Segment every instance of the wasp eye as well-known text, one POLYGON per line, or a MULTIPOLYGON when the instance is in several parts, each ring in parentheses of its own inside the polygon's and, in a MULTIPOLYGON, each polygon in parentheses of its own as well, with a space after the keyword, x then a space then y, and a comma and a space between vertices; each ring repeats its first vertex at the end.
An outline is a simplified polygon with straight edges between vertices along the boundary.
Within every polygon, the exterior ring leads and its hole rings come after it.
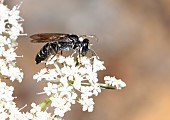
POLYGON ((86 37, 83 41, 83 43, 89 43, 89 41, 86 37))

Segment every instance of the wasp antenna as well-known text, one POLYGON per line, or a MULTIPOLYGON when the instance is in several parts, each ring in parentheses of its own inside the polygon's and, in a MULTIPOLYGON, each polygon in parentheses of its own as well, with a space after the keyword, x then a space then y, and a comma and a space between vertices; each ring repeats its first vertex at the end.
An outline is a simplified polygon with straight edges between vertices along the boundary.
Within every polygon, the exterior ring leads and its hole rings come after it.
POLYGON ((98 41, 98 37, 97 39, 96 35, 82 35, 79 37, 86 38, 90 38, 94 39, 98 41))
POLYGON ((96 40, 97 42, 98 40, 97 36, 93 35, 89 35, 88 37, 96 40))

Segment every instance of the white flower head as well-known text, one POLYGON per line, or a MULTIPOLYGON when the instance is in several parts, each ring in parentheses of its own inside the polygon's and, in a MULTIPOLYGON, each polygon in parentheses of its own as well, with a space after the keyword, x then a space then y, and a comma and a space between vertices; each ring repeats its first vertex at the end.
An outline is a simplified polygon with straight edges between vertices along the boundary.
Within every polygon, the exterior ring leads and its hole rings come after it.
POLYGON ((106 88, 107 86, 111 86, 115 87, 119 89, 123 87, 123 84, 119 81, 117 79, 116 83, 111 77, 105 77, 105 84, 98 83, 98 76, 97 72, 106 69, 104 65, 103 64, 105 63, 95 56, 91 56, 93 57, 89 58, 85 56, 81 56, 73 57, 73 54, 72 56, 64 57, 60 55, 55 55, 57 56, 50 56, 52 57, 47 60, 51 60, 46 62, 51 65, 53 64, 54 68, 43 69, 32 78, 36 79, 38 81, 44 80, 48 81, 48 83, 47 87, 44 87, 44 93, 48 95, 50 102, 51 100, 51 105, 54 109, 54 115, 61 117, 62 117, 66 114, 65 113, 71 110, 71 105, 76 103, 76 101, 82 105, 83 112, 84 111, 92 112, 94 108, 94 102, 92 96, 96 96, 100 93, 102 88, 106 88))
POLYGON ((32 109, 31 108, 30 113, 26 112, 28 113, 24 115, 27 119, 26 120, 32 119, 33 120, 41 120, 39 119, 44 120, 52 120, 52 118, 51 113, 47 113, 47 111, 42 111, 42 110, 40 106, 35 104, 36 103, 32 103, 31 105, 32 109))
POLYGON ((79 62, 80 63, 83 65, 88 66, 86 65, 91 65, 91 62, 89 58, 85 56, 81 57, 78 57, 79 59, 78 58, 79 62))
POLYGON ((40 72, 39 72, 33 76, 33 79, 35 79, 39 82, 40 81, 44 78, 45 78, 45 74, 47 71, 47 69, 45 68, 43 69, 41 69, 40 72))
POLYGON ((0 80, 0 118, 3 120, 8 119, 13 120, 11 119, 16 119, 18 118, 19 120, 19 116, 23 115, 22 114, 16 106, 15 102, 13 101, 15 97, 11 96, 13 95, 14 88, 11 86, 7 86, 5 82, 1 82, 0 80))
POLYGON ((106 69, 104 65, 103 66, 104 62, 105 61, 100 61, 95 55, 93 58, 93 71, 97 71, 96 72, 100 70, 105 70, 106 69))
POLYGON ((60 63, 64 63, 65 61, 65 57, 60 55, 57 59, 58 59, 57 62, 60 63))
POLYGON ((3 77, 1 78, 8 78, 12 81, 17 80, 20 82, 22 81, 23 76, 23 72, 20 71, 22 70, 17 67, 16 66, 16 57, 18 57, 15 51, 17 48, 18 42, 17 44, 16 38, 17 40, 18 36, 22 35, 23 30, 22 25, 20 22, 24 20, 19 16, 20 11, 19 10, 20 5, 16 6, 13 7, 11 11, 6 5, 0 4, 0 57, 1 61, 0 62, 4 62, 2 63, 0 63, 1 64, 0 69, 1 74, 3 77))
POLYGON ((53 84, 49 82, 48 81, 48 86, 46 87, 44 87, 44 91, 49 97, 52 93, 53 94, 57 93, 58 85, 57 84, 53 84))
POLYGON ((83 107, 82 110, 85 111, 87 110, 88 112, 92 112, 94 107, 94 103, 95 104, 92 98, 84 97, 83 96, 79 102, 83 107))
POLYGON ((110 85, 114 87, 116 87, 116 89, 120 90, 121 89, 125 87, 126 87, 125 81, 124 83, 123 81, 119 79, 119 80, 114 77, 106 76, 104 78, 106 84, 110 85))
POLYGON ((70 57, 66 57, 65 61, 67 65, 72 66, 76 65, 75 64, 74 58, 69 56, 70 57))
POLYGON ((16 60, 17 54, 16 56, 15 49, 13 48, 9 48, 8 50, 3 52, 3 56, 6 57, 7 62, 10 62, 16 60))
POLYGON ((36 112, 40 112, 41 111, 41 107, 36 105, 37 104, 33 103, 31 104, 32 110, 31 108, 30 113, 35 114, 36 112))

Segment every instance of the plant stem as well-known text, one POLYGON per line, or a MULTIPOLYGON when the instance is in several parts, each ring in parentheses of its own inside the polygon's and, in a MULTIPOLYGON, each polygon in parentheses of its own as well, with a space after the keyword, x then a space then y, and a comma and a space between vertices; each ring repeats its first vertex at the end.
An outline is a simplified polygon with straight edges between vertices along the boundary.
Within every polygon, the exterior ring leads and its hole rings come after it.
POLYGON ((51 96, 47 98, 41 103, 39 105, 42 109, 46 107, 51 101, 49 98, 51 97, 51 96))
MULTIPOLYGON (((116 89, 116 87, 110 86, 105 84, 99 83, 100 88, 103 89, 116 89)), ((81 83, 82 86, 91 86, 90 83, 81 83)))

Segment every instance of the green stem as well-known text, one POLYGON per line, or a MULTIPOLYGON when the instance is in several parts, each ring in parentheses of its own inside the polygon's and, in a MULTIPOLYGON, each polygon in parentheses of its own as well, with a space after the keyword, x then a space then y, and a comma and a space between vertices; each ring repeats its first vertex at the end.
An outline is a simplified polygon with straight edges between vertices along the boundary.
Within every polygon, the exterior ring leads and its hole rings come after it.
MULTIPOLYGON (((99 83, 100 88, 103 89, 116 89, 116 87, 110 86, 105 84, 99 83)), ((91 84, 89 83, 81 83, 82 86, 91 86, 91 84)))
POLYGON ((2 79, 6 79, 6 80, 10 79, 10 78, 1 74, 0 75, 1 80, 2 79))
POLYGON ((52 101, 49 99, 51 96, 47 98, 43 101, 43 102, 38 105, 39 106, 43 109, 44 108, 52 101))

